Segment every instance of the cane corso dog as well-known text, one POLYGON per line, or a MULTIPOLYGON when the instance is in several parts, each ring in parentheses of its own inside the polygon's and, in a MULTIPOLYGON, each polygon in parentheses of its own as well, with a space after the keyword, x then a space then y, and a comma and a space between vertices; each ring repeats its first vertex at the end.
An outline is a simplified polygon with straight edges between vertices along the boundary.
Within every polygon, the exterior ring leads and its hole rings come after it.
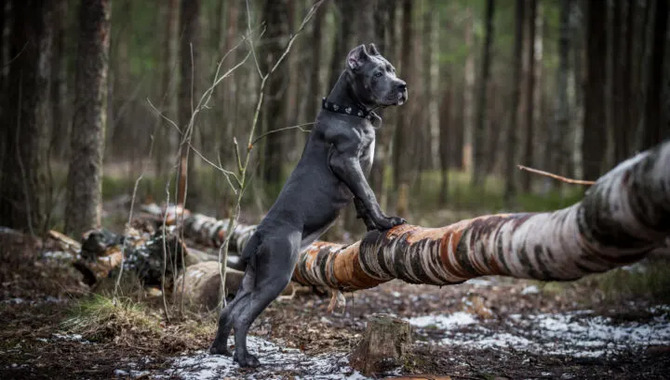
POLYGON ((382 120, 373 110, 383 107, 403 104, 408 98, 407 84, 397 77, 394 67, 370 44, 357 46, 346 56, 346 68, 323 103, 298 164, 286 182, 276 201, 260 224, 241 254, 246 267, 242 283, 234 299, 221 312, 216 337, 210 349, 211 354, 231 355, 227 345, 228 336, 233 328, 235 340, 234 360, 242 367, 255 367, 260 364, 257 358, 248 352, 246 340, 249 327, 263 310, 276 298, 289 283, 301 249, 313 242, 332 225, 342 209, 353 199, 358 215, 369 229, 385 230, 406 222, 401 217, 387 217, 382 211, 365 177, 372 165, 375 141, 375 128, 382 120))

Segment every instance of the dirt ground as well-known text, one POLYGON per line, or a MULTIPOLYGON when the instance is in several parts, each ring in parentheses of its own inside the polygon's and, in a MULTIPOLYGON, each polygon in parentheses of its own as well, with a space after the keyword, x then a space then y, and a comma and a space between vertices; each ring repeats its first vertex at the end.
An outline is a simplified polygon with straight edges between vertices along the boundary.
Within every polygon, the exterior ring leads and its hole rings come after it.
MULTIPOLYGON (((326 311, 330 298, 309 292, 275 302, 252 327, 251 350, 259 351, 263 366, 255 370, 240 370, 227 359, 204 354, 215 332, 215 316, 211 314, 193 314, 166 322, 156 299, 145 298, 147 316, 157 328, 145 328, 120 321, 96 329, 96 334, 77 333, 64 325, 74 306, 91 295, 88 288, 80 282, 79 274, 40 240, 4 230, 0 232, 0 379, 47 378, 284 378, 363 379, 367 378, 348 366, 347 355, 353 351, 365 328, 367 318, 374 313, 387 313, 406 319, 412 324, 415 344, 405 364, 390 373, 379 374, 372 378, 407 376, 426 378, 448 376, 453 379, 540 378, 553 379, 641 379, 668 378, 670 371, 670 307, 661 298, 640 296, 609 297, 597 285, 597 276, 567 284, 543 283, 494 277, 472 280, 462 285, 442 287, 412 285, 394 281, 375 288, 346 295, 347 306, 331 314, 326 311)), ((648 261, 627 269, 632 273, 657 264, 648 261)))

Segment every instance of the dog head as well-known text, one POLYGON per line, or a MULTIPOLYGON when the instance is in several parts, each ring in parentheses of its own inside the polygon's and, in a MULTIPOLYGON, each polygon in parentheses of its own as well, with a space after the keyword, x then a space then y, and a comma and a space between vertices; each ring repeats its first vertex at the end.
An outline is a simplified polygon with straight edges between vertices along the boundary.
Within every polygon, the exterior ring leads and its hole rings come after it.
POLYGON ((369 44, 369 46, 361 45, 355 48, 347 55, 346 64, 347 70, 353 90, 357 98, 366 105, 371 106, 378 106, 401 105, 408 99, 408 92, 406 82, 400 79, 396 75, 395 68, 380 54, 374 44, 369 44))

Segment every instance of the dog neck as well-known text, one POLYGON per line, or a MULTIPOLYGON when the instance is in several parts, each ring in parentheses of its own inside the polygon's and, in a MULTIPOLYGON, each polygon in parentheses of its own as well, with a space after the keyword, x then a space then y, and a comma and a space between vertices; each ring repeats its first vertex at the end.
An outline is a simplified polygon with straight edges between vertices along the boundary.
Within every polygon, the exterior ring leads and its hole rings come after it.
POLYGON ((373 126, 378 129, 381 125, 381 117, 373 111, 377 107, 365 103, 356 95, 350 74, 345 70, 341 75, 331 91, 327 97, 323 99, 323 109, 333 112, 364 118, 372 122, 373 126), (362 111, 362 116, 358 111, 362 111))
POLYGON ((326 98, 326 102, 333 103, 346 107, 355 107, 364 110, 366 114, 373 110, 374 106, 375 105, 367 104, 356 95, 352 81, 351 74, 345 70, 341 74, 330 93, 326 98))

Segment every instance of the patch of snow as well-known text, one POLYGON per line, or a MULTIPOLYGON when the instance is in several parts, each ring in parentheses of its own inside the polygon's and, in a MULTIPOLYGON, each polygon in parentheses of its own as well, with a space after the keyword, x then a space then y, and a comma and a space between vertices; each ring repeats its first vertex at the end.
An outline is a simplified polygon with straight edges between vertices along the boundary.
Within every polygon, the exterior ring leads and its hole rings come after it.
POLYGON ((439 329, 445 329, 447 330, 455 327, 473 324, 477 322, 477 321, 471 314, 463 312, 456 312, 450 315, 432 315, 410 318, 408 321, 413 325, 422 328, 431 327, 439 329))
POLYGON ((27 301, 21 298, 12 298, 10 299, 0 301, 0 303, 5 304, 21 304, 27 301))
POLYGON ((465 284, 473 285, 479 287, 490 286, 494 283, 492 281, 485 279, 477 278, 476 278, 465 281, 465 284))
POLYGON ((53 334, 52 334, 56 339, 79 342, 83 344, 91 344, 93 343, 83 338, 84 337, 80 334, 65 334, 55 333, 53 334))
POLYGON ((231 357, 216 355, 211 355, 203 351, 175 358, 172 363, 171 368, 165 372, 162 377, 188 379, 217 379, 229 377, 243 377, 247 379, 265 378, 279 372, 290 374, 296 379, 319 379, 323 380, 334 379, 363 380, 370 379, 349 367, 346 353, 333 353, 309 356, 296 349, 282 347, 264 339, 248 335, 248 347, 250 352, 257 356, 261 362, 261 366, 250 374, 248 370, 241 370, 231 357))
POLYGON ((521 292, 522 295, 537 294, 541 291, 539 289, 537 286, 533 285, 532 285, 524 288, 521 292))
POLYGON ((42 253, 42 255, 41 255, 43 259, 64 260, 71 260, 73 259, 73 255, 71 253, 63 251, 47 251, 42 253))
MULTIPOLYGON (((430 327, 437 330, 443 330, 443 337, 437 344, 451 346, 461 346, 473 349, 512 349, 539 354, 558 355, 590 358, 607 356, 630 350, 637 350, 656 345, 670 345, 670 315, 666 314, 644 323, 636 322, 614 323, 610 318, 594 315, 592 311, 578 311, 569 313, 526 315, 515 314, 500 322, 494 321, 477 323, 472 316, 463 317, 463 323, 453 323, 454 315, 433 315, 414 318, 409 322, 420 328, 430 327)), ((435 336, 435 330, 431 330, 431 336, 435 336)))

